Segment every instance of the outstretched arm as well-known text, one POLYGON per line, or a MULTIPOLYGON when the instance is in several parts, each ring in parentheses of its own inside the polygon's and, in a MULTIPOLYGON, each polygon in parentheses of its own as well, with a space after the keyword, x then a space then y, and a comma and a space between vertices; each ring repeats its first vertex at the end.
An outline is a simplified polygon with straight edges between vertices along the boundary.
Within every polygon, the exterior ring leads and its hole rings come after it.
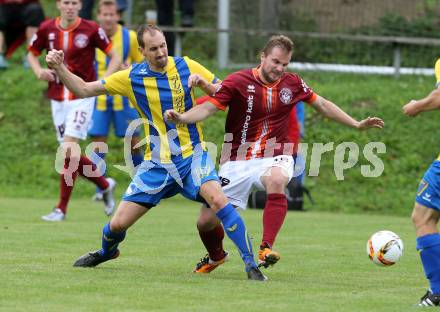
POLYGON ((195 123, 203 120, 207 118, 215 113, 219 110, 216 106, 209 102, 205 102, 207 103, 200 104, 181 114, 173 110, 169 110, 165 111, 164 116, 165 120, 176 124, 180 123, 187 124, 195 123))
POLYGON ((67 69, 63 63, 64 59, 64 52, 60 50, 50 50, 46 57, 46 61, 49 67, 53 69, 57 74, 60 79, 66 87, 74 93, 77 97, 83 98, 106 94, 106 90, 100 81, 86 82, 81 78, 75 75, 67 69))
POLYGON ((440 109, 440 90, 438 89, 433 91, 428 95, 428 96, 422 99, 418 100, 413 100, 408 103, 402 108, 404 113, 408 116, 413 117, 422 112, 440 109))
POLYGON ((311 102, 312 107, 325 116, 333 120, 338 122, 360 130, 364 130, 370 128, 383 128, 384 124, 383 120, 377 117, 369 117, 360 121, 356 120, 346 113, 334 103, 318 95, 316 100, 312 104, 311 102))

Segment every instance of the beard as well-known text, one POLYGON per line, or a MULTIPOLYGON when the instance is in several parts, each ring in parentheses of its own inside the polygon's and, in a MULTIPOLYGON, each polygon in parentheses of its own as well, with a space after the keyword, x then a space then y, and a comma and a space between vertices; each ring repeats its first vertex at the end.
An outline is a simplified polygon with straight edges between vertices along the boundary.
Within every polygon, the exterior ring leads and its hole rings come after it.
POLYGON ((272 73, 278 76, 276 78, 272 78, 270 75, 270 72, 265 71, 262 67, 261 69, 261 74, 265 81, 269 82, 267 83, 272 83, 278 80, 282 75, 280 74, 272 73))
POLYGON ((168 59, 167 57, 162 57, 160 58, 155 60, 156 66, 156 67, 160 67, 163 68, 167 65, 168 59))

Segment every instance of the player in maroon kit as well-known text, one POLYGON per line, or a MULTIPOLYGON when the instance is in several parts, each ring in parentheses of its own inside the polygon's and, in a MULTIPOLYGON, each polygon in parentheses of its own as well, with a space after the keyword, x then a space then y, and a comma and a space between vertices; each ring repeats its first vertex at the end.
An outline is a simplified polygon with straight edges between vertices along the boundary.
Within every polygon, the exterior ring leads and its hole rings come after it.
MULTIPOLYGON (((358 121, 352 118, 333 103, 314 93, 298 75, 286 71, 292 55, 293 43, 287 36, 272 36, 263 49, 261 55, 261 63, 257 68, 241 70, 230 75, 221 83, 216 94, 209 99, 209 103, 197 106, 182 114, 169 110, 165 112, 165 118, 175 123, 193 123, 203 120, 220 110, 225 110, 229 107, 225 128, 225 140, 220 161, 219 174, 224 191, 230 202, 237 207, 245 208, 250 191, 254 187, 265 190, 268 195, 263 214, 263 234, 259 254, 260 265, 266 267, 277 262, 281 256, 271 248, 284 221, 287 210, 287 201, 284 191, 293 174, 293 156, 296 151, 288 136, 290 124, 290 114, 295 104, 301 101, 306 102, 323 115, 338 122, 360 130, 376 127, 381 129, 385 123, 379 118, 373 117, 358 121)), ((202 207, 200 216, 197 224, 201 238, 209 254, 197 264, 195 272, 208 273, 224 262, 228 257, 223 248, 222 241, 224 234, 222 227, 211 210, 206 207, 202 207)))
POLYGON ((97 78, 94 67, 95 49, 99 48, 111 58, 107 73, 110 74, 118 70, 121 60, 113 50, 112 45, 105 33, 95 22, 81 19, 78 14, 82 4, 81 0, 57 0, 56 5, 60 12, 60 17, 43 22, 32 39, 29 47, 28 60, 31 67, 38 79, 48 81, 48 95, 51 100, 52 114, 58 140, 64 149, 65 157, 64 171, 60 176, 60 199, 52 213, 41 218, 47 221, 64 221, 68 203, 73 187, 74 180, 78 173, 94 183, 101 189, 105 190, 104 210, 107 215, 111 215, 115 205, 112 194, 116 183, 113 179, 104 177, 96 171, 96 166, 85 156, 75 152, 68 146, 86 138, 94 106, 94 98, 79 99, 62 84, 53 70, 41 67, 38 58, 42 51, 55 49, 64 51, 66 66, 77 75, 87 81, 93 81, 97 78))

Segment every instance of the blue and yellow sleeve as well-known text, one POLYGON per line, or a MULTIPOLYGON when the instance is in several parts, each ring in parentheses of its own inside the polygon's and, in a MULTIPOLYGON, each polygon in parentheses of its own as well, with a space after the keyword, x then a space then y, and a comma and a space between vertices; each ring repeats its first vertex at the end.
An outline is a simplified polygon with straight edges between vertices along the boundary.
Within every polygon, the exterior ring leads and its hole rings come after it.
POLYGON ((203 66, 197 62, 185 56, 184 59, 187 64, 191 74, 198 74, 208 81, 212 83, 216 83, 218 79, 215 75, 203 66))
POLYGON ((130 94, 132 86, 130 82, 129 75, 132 67, 128 68, 128 69, 121 71, 115 73, 106 78, 101 80, 101 82, 108 93, 112 95, 121 95, 126 97, 130 94))

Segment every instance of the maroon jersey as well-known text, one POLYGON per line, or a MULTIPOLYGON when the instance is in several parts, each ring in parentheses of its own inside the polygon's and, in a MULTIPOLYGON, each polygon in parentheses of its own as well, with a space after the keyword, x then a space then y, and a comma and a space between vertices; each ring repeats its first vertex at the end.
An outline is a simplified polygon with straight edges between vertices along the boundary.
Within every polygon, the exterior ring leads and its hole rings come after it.
MULTIPOLYGON (((290 116, 288 135, 288 141, 294 143, 297 147, 300 142, 301 136, 300 130, 300 126, 298 121, 296 109, 296 106, 294 106, 291 111, 290 116)), ((295 147, 295 151, 296 153, 296 149, 295 147)))
POLYGON ((269 85, 264 84, 258 76, 257 69, 245 69, 229 75, 221 85, 220 90, 209 100, 220 109, 224 110, 229 106, 225 127, 226 136, 220 162, 223 163, 228 160, 241 160, 254 158, 271 157, 283 154, 292 155, 296 152, 296 146, 291 143, 289 136, 289 129, 291 125, 291 114, 295 104, 301 101, 310 102, 315 101, 317 95, 308 87, 298 75, 291 73, 286 73, 277 81, 269 85))
MULTIPOLYGON (((64 62, 66 66, 71 72, 80 77, 87 82, 96 81, 96 75, 94 63, 95 57, 95 49, 98 48, 107 53, 111 50, 112 46, 103 29, 95 22, 78 18, 76 22, 67 29, 62 28, 60 24, 60 17, 43 22, 40 26, 36 34, 32 39, 28 50, 36 56, 40 55, 43 50, 49 51, 53 49, 64 51, 64 62)), ((76 98, 61 82, 58 78, 53 82, 49 82, 48 96, 51 99, 59 101, 66 100, 72 100, 76 98)))

